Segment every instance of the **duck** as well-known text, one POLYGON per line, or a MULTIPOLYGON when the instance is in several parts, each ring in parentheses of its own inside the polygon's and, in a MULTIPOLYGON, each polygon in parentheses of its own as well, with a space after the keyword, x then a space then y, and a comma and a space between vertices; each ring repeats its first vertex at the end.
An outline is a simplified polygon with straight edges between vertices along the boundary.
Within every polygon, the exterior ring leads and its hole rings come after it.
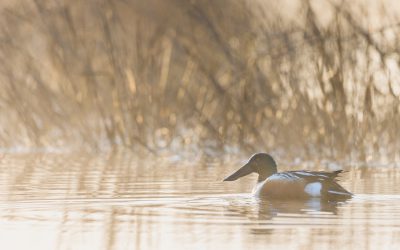
POLYGON ((297 200, 302 199, 317 198, 329 201, 338 201, 350 199, 353 195, 352 193, 348 191, 336 182, 338 175, 343 172, 343 170, 339 170, 331 172, 323 171, 307 171, 305 170, 278 172, 276 163, 272 156, 266 153, 255 153, 248 161, 248 162, 235 172, 228 176, 222 181, 234 181, 242 177, 256 172, 258 175, 257 183, 253 190, 253 195, 258 198, 281 199, 293 199, 297 200))

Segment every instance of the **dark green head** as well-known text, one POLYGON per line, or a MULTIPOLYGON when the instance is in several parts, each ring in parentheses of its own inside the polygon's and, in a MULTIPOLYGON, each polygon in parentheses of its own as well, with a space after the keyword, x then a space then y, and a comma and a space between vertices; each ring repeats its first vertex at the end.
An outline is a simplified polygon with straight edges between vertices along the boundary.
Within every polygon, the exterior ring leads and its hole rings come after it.
POLYGON ((268 154, 264 153, 257 153, 252 156, 247 163, 238 170, 223 180, 226 181, 233 181, 238 179, 239 178, 247 175, 254 172, 259 174, 258 181, 262 181, 274 174, 277 173, 277 165, 273 158, 268 154))

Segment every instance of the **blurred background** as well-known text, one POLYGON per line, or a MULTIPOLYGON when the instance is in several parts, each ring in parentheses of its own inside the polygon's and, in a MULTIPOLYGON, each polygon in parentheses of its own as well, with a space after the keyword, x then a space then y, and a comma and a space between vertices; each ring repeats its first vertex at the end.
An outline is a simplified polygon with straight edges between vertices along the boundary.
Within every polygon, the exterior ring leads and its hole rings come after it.
POLYGON ((0 244, 5 249, 231 249, 400 249, 400 71, 400 3, 396 0, 140 0, 0 0, 0 244), (356 195, 347 202, 332 203, 317 199, 278 202, 255 199, 250 192, 258 177, 251 175, 234 182, 221 182, 226 176, 236 170, 255 152, 268 152, 276 159, 280 170, 345 170, 338 183, 356 195))
POLYGON ((99 151, 117 148, 157 152, 177 153, 186 151, 199 153, 216 152, 229 153, 267 151, 282 155, 309 158, 316 157, 388 162, 400 159, 399 105, 400 89, 399 4, 395 1, 327 1, 289 0, 285 1, 211 0, 116 1, 110 0, 20 1, 2 1, 0 5, 0 146, 3 151, 34 150, 78 150, 99 151))

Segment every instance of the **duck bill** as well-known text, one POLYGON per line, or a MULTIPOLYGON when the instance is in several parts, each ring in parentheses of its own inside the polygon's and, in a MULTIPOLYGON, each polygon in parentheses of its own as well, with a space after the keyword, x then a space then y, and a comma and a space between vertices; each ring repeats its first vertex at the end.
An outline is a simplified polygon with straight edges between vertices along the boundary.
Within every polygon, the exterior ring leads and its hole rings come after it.
POLYGON ((229 176, 224 179, 223 181, 234 181, 253 172, 253 170, 248 162, 247 164, 246 164, 238 170, 229 176))

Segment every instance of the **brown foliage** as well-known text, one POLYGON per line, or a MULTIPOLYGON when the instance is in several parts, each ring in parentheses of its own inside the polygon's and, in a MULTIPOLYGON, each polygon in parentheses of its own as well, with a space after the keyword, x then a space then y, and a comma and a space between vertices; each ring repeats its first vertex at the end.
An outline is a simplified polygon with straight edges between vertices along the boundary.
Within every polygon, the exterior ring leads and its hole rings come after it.
POLYGON ((281 10, 282 6, 272 2, 212 0, 186 1, 171 0, 129 1, 96 0, 59 2, 36 0, 32 2, 20 2, 2 7, 0 22, 0 110, 0 143, 2 147, 24 146, 43 147, 104 148, 121 145, 129 148, 142 147, 154 152, 162 148, 177 150, 193 145, 228 150, 235 148, 250 151, 267 151, 282 149, 295 155, 310 155, 319 154, 335 157, 354 155, 363 159, 383 154, 388 157, 397 157, 400 83, 399 72, 398 21, 382 9, 380 28, 369 29, 370 17, 354 4, 337 4, 328 0, 325 7, 315 6, 309 1, 302 1, 290 11, 295 14, 289 17, 281 10))

